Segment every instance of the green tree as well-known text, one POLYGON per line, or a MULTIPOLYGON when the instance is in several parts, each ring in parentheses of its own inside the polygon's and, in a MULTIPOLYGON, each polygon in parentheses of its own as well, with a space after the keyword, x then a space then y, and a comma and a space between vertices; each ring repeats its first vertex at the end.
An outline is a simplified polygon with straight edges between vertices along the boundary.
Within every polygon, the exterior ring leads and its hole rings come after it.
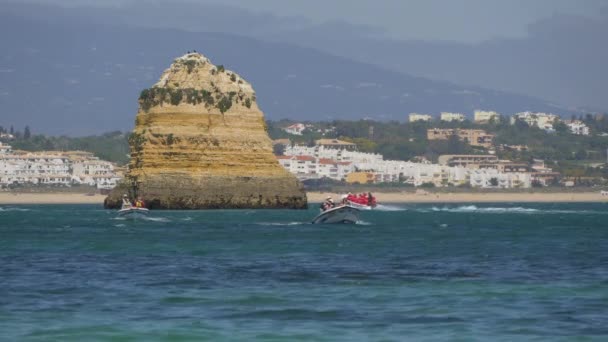
POLYGON ((280 156, 284 155, 285 150, 285 146, 282 144, 275 144, 273 147, 273 153, 278 156, 280 156))
POLYGON ((26 140, 30 139, 31 135, 30 129, 29 126, 25 126, 23 138, 26 140))
POLYGON ((567 125, 562 121, 559 121, 553 124, 554 128, 558 134, 559 133, 564 134, 569 132, 569 129, 567 125))

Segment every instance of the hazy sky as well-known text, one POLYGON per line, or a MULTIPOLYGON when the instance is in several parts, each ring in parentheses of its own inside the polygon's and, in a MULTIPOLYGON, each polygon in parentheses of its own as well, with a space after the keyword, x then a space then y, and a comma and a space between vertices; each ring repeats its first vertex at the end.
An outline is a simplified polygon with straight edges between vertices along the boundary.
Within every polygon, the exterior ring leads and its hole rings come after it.
MULTIPOLYGON (((259 12, 266 12, 281 16, 302 16, 316 23, 338 20, 354 24, 375 26, 386 30, 388 35, 398 39, 449 40, 465 42, 474 42, 497 37, 521 37, 526 35, 527 25, 537 20, 558 13, 593 15, 603 7, 608 7, 608 1, 604 0, 181 0, 190 2, 227 5, 259 12)), ((140 0, 26 0, 30 2, 49 3, 56 3, 68 5, 118 6, 140 0)), ((154 0, 146 0, 152 2, 165 2, 176 4, 176 1, 154 0)))

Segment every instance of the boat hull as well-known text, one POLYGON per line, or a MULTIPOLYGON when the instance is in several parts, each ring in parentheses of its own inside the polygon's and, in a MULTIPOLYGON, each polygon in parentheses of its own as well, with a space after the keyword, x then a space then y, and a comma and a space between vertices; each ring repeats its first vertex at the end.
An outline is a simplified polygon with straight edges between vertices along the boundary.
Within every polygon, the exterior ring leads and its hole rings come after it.
POLYGON ((352 201, 348 201, 348 205, 358 209, 361 210, 371 210, 376 206, 371 206, 357 203, 352 201))
POLYGON ((122 209, 118 211, 118 215, 121 217, 130 218, 142 217, 147 216, 147 215, 149 211, 147 208, 140 208, 134 207, 132 208, 128 208, 122 209))
POLYGON ((314 218, 312 221, 313 224, 320 224, 343 223, 356 223, 359 219, 359 209, 356 208, 349 205, 345 205, 326 210, 314 218))

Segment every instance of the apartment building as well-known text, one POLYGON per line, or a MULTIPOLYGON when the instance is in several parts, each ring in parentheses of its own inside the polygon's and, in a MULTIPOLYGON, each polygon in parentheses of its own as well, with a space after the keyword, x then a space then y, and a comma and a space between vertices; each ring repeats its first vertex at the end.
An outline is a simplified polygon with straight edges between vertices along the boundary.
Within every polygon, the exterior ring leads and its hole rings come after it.
POLYGON ((484 165, 489 164, 498 164, 498 157, 491 155, 440 155, 437 162, 441 165, 454 166, 461 166, 467 168, 472 168, 477 169, 484 165))
POLYGON ((477 146, 487 148, 491 148, 493 144, 494 135, 488 133, 483 130, 473 129, 442 129, 435 128, 427 130, 427 138, 429 141, 434 140, 448 140, 451 136, 456 135, 458 136, 460 140, 467 142, 470 146, 477 146))
POLYGON ((315 145, 321 147, 323 147, 327 149, 342 149, 350 151, 356 151, 358 146, 354 143, 343 141, 336 139, 320 139, 315 141, 315 145))
POLYGON ((410 113, 409 116, 409 121, 410 123, 417 122, 428 122, 432 121, 432 116, 429 114, 410 113))
POLYGON ((432 184, 438 187, 451 185, 455 186, 467 184, 476 187, 513 188, 523 188, 530 187, 533 175, 542 171, 546 174, 548 170, 542 169, 542 165, 534 164, 539 169, 533 169, 526 164, 501 161, 494 155, 444 155, 439 157, 439 163, 384 160, 381 155, 329 148, 322 146, 309 147, 296 145, 286 148, 286 155, 277 157, 280 164, 300 179, 317 179, 325 177, 338 180, 343 180, 349 183, 358 183, 362 184, 396 182, 420 186, 424 184, 432 184))
POLYGON ((559 117, 555 114, 532 112, 527 111, 518 113, 511 117, 510 122, 512 124, 519 120, 525 122, 529 126, 534 126, 547 131, 554 131, 554 123, 559 122, 559 117))
POLYGON ((479 123, 489 123, 489 122, 493 121, 497 122, 500 118, 500 114, 494 111, 475 110, 474 113, 474 122, 479 123))
POLYGON ((8 151, 0 153, 0 186, 4 187, 17 184, 33 184, 69 186, 76 184, 87 184, 102 189, 112 189, 121 178, 114 171, 114 165, 109 162, 100 160, 91 153, 79 151, 60 152, 56 151, 36 152, 12 152, 9 145, 3 145, 2 151, 8 151))
POLYGON ((532 177, 530 173, 503 173, 495 169, 479 169, 470 171, 470 183, 471 187, 480 188, 527 188, 531 187, 532 177))
POLYGON ((566 124, 568 127, 571 133, 575 135, 581 135, 588 136, 590 133, 589 127, 583 122, 579 120, 576 120, 572 121, 567 121, 566 124))
POLYGON ((308 128, 308 126, 302 123, 296 123, 286 127, 282 128, 282 130, 283 130, 289 134, 296 135, 302 135, 304 130, 307 128, 308 128))
POLYGON ((465 120, 465 115, 460 113, 445 112, 441 112, 440 116, 440 120, 442 121, 451 122, 461 122, 465 120))

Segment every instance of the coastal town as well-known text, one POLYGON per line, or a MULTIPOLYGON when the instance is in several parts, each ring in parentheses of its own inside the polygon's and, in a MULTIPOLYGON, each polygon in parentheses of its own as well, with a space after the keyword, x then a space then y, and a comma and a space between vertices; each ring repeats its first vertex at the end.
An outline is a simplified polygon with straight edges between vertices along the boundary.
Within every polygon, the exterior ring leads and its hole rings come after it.
MULTIPOLYGON (((543 159, 535 158, 525 162, 499 158, 500 152, 505 150, 523 152, 530 148, 524 144, 496 144, 495 135, 479 128, 484 125, 506 119, 495 111, 476 110, 473 114, 473 123, 479 126, 475 128, 460 128, 457 124, 468 122, 466 114, 460 113, 442 112, 435 120, 432 114, 410 113, 407 121, 409 125, 426 124, 426 143, 456 140, 474 149, 475 154, 441 154, 433 161, 419 155, 409 160, 390 160, 379 153, 363 152, 354 140, 336 136, 335 127, 317 127, 313 124, 298 122, 282 127, 282 131, 293 138, 273 139, 274 150, 279 164, 302 181, 329 180, 351 184, 388 184, 426 188, 437 187, 464 187, 488 189, 521 189, 550 186, 571 187, 576 186, 576 179, 561 174, 550 167, 543 159), (323 138, 315 139, 313 143, 299 143, 295 140, 307 132, 313 131, 323 138), (446 129, 445 123, 457 126, 446 129)), ((115 162, 102 160, 89 151, 36 151, 13 150, 9 142, 16 138, 12 133, 3 132, 0 144, 0 187, 4 189, 27 186, 64 186, 87 185, 105 193, 114 188, 122 178, 126 169, 115 162)), ((560 125, 571 135, 584 137, 591 134, 590 128, 580 119, 564 120, 557 115, 549 113, 521 112, 508 117, 508 124, 513 125, 521 124, 540 129, 547 134, 554 134, 560 125)), ((596 132, 600 136, 606 136, 606 132, 596 132)))
MULTIPOLYGON (((330 179, 351 184, 379 184, 384 183, 405 184, 417 187, 445 187, 449 186, 493 189, 521 189, 553 185, 571 187, 576 185, 575 179, 561 175, 546 164, 544 160, 535 158, 527 162, 500 159, 497 155, 497 150, 526 151, 529 146, 496 144, 494 140, 495 136, 482 129, 452 128, 432 128, 433 115, 429 114, 411 113, 408 120, 411 125, 419 122, 432 125, 426 131, 426 138, 429 142, 434 141, 456 139, 476 149, 476 154, 446 154, 438 156, 435 163, 422 156, 416 157, 409 161, 395 160, 386 160, 381 154, 360 152, 357 145, 353 142, 336 139, 316 139, 313 145, 298 144, 287 138, 273 140, 274 145, 283 145, 277 158, 280 164, 303 181, 314 179, 330 179)), ((542 130, 547 134, 554 134, 560 125, 566 128, 569 134, 579 136, 590 136, 590 129, 581 119, 563 120, 557 115, 549 113, 521 112, 513 115, 508 119, 510 125, 522 124, 542 130)), ((285 132, 295 137, 300 136, 307 130, 316 130, 323 135, 333 132, 331 128, 317 129, 312 124, 295 123, 283 128, 285 132)), ((480 125, 496 122, 504 118, 495 111, 475 110, 473 123, 480 125)), ((442 112, 436 123, 464 123, 467 115, 460 113, 442 112)))
POLYGON ((99 159, 89 152, 81 151, 43 151, 39 152, 13 151, 11 145, 0 143, 0 187, 5 188, 25 186, 61 186, 84 185, 94 187, 102 192, 113 189, 122 177, 122 170, 113 163, 99 159))

